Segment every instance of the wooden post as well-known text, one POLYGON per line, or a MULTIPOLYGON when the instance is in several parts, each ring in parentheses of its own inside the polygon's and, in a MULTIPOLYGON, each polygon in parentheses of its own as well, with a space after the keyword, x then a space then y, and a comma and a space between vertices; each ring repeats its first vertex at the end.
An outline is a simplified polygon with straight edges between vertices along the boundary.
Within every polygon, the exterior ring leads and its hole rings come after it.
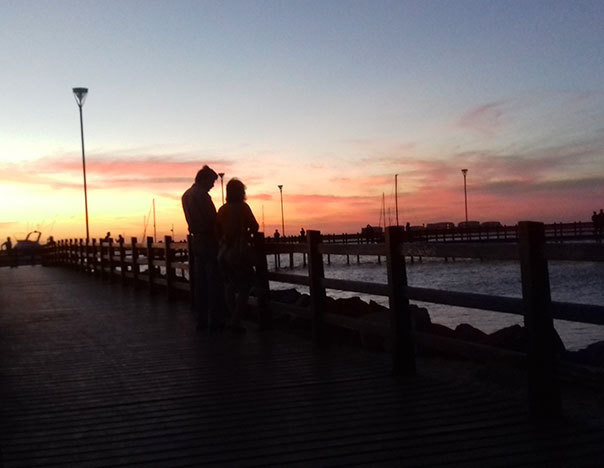
POLYGON ((113 242, 113 240, 109 238, 107 252, 108 250, 108 259, 109 277, 110 281, 114 281, 114 277, 115 263, 113 257, 114 253, 113 242))
POLYGON ((305 253, 302 254, 303 258, 303 267, 306 268, 307 264, 307 254, 305 253))
POLYGON ((270 289, 268 275, 268 269, 266 255, 264 251, 265 240, 264 233, 259 232, 254 235, 254 245, 256 252, 256 296, 258 300, 258 320, 261 329, 269 329, 272 325, 272 315, 270 307, 270 289))
POLYGON ((92 238, 92 264, 95 275, 99 275, 98 261, 98 257, 97 252, 98 254, 97 243, 97 239, 92 238))
POLYGON ((147 280, 148 278, 149 292, 150 294, 154 292, 154 276, 155 276, 153 260, 153 237, 147 236, 147 247, 146 251, 147 255, 147 263, 148 269, 147 271, 148 275, 147 280))
POLYGON ((73 238, 73 264, 74 268, 78 269, 80 260, 79 257, 79 243, 77 238, 73 238))
POLYGON ((416 371, 415 353, 414 348, 409 302, 407 294, 407 280, 405 260, 402 250, 404 232, 401 226, 388 226, 386 230, 387 269, 389 293, 389 301, 391 320, 393 374, 398 375, 415 375, 416 371))
POLYGON ((118 240, 119 248, 120 266, 120 270, 121 280, 123 284, 125 284, 127 279, 127 274, 126 276, 127 269, 127 265, 125 259, 125 251, 124 240, 125 239, 121 238, 118 240))
POLYGON ((172 240, 171 236, 164 236, 164 253, 165 265, 166 273, 165 271, 166 285, 166 291, 168 299, 171 299, 173 295, 173 279, 174 277, 172 265, 172 251, 171 246, 172 240))
POLYGON ((84 245, 84 271, 88 273, 91 273, 90 257, 90 240, 89 238, 85 240, 84 245))
POLYGON ((138 285, 139 275, 140 270, 138 263, 138 255, 137 238, 132 236, 131 241, 131 266, 133 282, 136 287, 138 285))
POLYGON ((104 241, 103 239, 99 239, 98 246, 99 244, 100 260, 99 258, 100 266, 100 274, 101 278, 104 278, 106 274, 105 267, 106 262, 105 261, 105 256, 104 241))
POLYGON ((307 233, 307 240, 309 251, 308 261, 309 281, 310 302, 312 317, 312 339, 315 344, 325 344, 324 327, 324 319, 325 289, 323 283, 324 274, 323 259, 318 247, 321 242, 321 236, 320 231, 309 230, 307 233))
POLYGON ((84 253, 85 253, 84 247, 84 243, 82 238, 80 238, 79 241, 79 264, 80 270, 81 270, 85 271, 86 267, 85 261, 85 257, 84 253))
POLYGON ((289 268, 292 269, 294 268, 294 252, 292 251, 293 252, 289 252, 289 268))
POLYGON ((69 265, 72 266, 73 266, 73 239, 69 239, 69 244, 68 248, 69 256, 68 254, 69 261, 69 265))
POLYGON ((519 228, 520 240, 519 244, 521 267, 522 289, 524 308, 524 321, 528 339, 527 348, 529 399, 530 413, 538 419, 542 420, 555 418, 561 415, 561 401, 557 375, 558 354, 555 344, 555 336, 553 320, 551 309, 551 300, 548 267, 547 261, 544 255, 545 235, 543 223, 531 222, 519 222, 519 228))

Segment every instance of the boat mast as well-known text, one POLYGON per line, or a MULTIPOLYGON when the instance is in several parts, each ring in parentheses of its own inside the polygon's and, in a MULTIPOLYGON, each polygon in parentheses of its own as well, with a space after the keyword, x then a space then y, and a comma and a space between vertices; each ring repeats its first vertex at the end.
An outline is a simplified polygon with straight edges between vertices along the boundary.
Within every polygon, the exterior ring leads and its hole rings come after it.
POLYGON ((156 235, 156 217, 155 204, 155 200, 154 197, 152 201, 153 209, 153 220, 154 238, 154 242, 157 242, 156 235))

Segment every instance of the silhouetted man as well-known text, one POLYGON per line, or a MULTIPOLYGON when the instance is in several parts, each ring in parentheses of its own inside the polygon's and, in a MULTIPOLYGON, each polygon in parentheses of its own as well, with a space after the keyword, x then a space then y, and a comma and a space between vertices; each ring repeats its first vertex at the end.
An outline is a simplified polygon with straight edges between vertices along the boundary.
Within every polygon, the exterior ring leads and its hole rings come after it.
POLYGON ((217 260, 218 246, 216 222, 216 209, 208 192, 213 186, 218 176, 209 166, 205 165, 198 171, 194 184, 182 195, 182 204, 189 231, 192 238, 191 247, 194 261, 192 290, 193 296, 193 307, 197 317, 199 329, 221 330, 224 326, 221 302, 223 287, 219 274, 217 260))
POLYGON ((8 251, 12 249, 12 242, 10 237, 7 237, 7 239, 0 247, 3 247, 8 251))
POLYGON ((279 240, 280 238, 280 234, 278 230, 279 229, 276 229, 273 236, 275 240, 279 240))

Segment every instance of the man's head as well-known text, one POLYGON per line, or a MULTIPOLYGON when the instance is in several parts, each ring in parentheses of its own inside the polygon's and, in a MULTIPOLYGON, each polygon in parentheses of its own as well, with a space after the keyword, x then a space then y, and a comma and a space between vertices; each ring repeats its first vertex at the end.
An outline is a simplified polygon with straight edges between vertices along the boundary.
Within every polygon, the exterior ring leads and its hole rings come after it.
POLYGON ((210 190, 212 187, 215 181, 218 177, 217 173, 208 166, 204 165, 201 170, 199 170, 195 178, 195 183, 197 184, 206 190, 210 190))

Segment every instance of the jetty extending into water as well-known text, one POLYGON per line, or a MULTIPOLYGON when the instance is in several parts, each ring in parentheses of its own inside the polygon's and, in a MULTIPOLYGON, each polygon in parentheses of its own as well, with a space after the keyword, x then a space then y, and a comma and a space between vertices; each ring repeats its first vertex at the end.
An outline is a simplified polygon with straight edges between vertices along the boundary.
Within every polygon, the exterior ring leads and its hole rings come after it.
POLYGON ((6 466, 122 466, 138 463, 147 466, 252 465, 433 465, 446 464, 502 466, 543 463, 552 466, 592 466, 598 462, 604 440, 603 405, 597 406, 601 393, 576 402, 580 386, 559 381, 552 318, 604 324, 604 307, 551 302, 547 260, 604 261, 602 244, 546 244, 543 224, 521 223, 519 243, 490 245, 481 243, 410 243, 401 228, 387 228, 385 244, 322 244, 320 233, 311 230, 305 243, 265 243, 259 235, 256 246, 259 252, 257 296, 258 318, 265 326, 284 311, 307 317, 313 340, 304 340, 277 329, 238 336, 197 336, 186 302, 167 300, 188 293, 188 245, 165 238, 163 243, 131 243, 61 241, 45 254, 44 263, 71 268, 2 268, 0 325, 2 419, 0 445, 6 466), (461 379, 459 363, 430 361, 416 352, 425 337, 413 330, 409 300, 450 304, 524 315, 529 341, 520 371, 527 378, 520 390, 499 392, 477 379, 461 379), (523 299, 517 299, 407 287, 405 256, 421 251, 423 255, 515 259, 521 262, 523 299), (340 289, 390 297, 389 355, 331 346, 330 326, 355 326, 350 320, 325 313, 326 289, 340 289), (380 255, 387 259, 388 285, 324 278, 322 256, 327 255, 380 255), (303 310, 285 307, 270 300, 269 280, 309 286, 311 303, 303 310), (308 277, 267 271, 266 255, 307 253, 308 277))

